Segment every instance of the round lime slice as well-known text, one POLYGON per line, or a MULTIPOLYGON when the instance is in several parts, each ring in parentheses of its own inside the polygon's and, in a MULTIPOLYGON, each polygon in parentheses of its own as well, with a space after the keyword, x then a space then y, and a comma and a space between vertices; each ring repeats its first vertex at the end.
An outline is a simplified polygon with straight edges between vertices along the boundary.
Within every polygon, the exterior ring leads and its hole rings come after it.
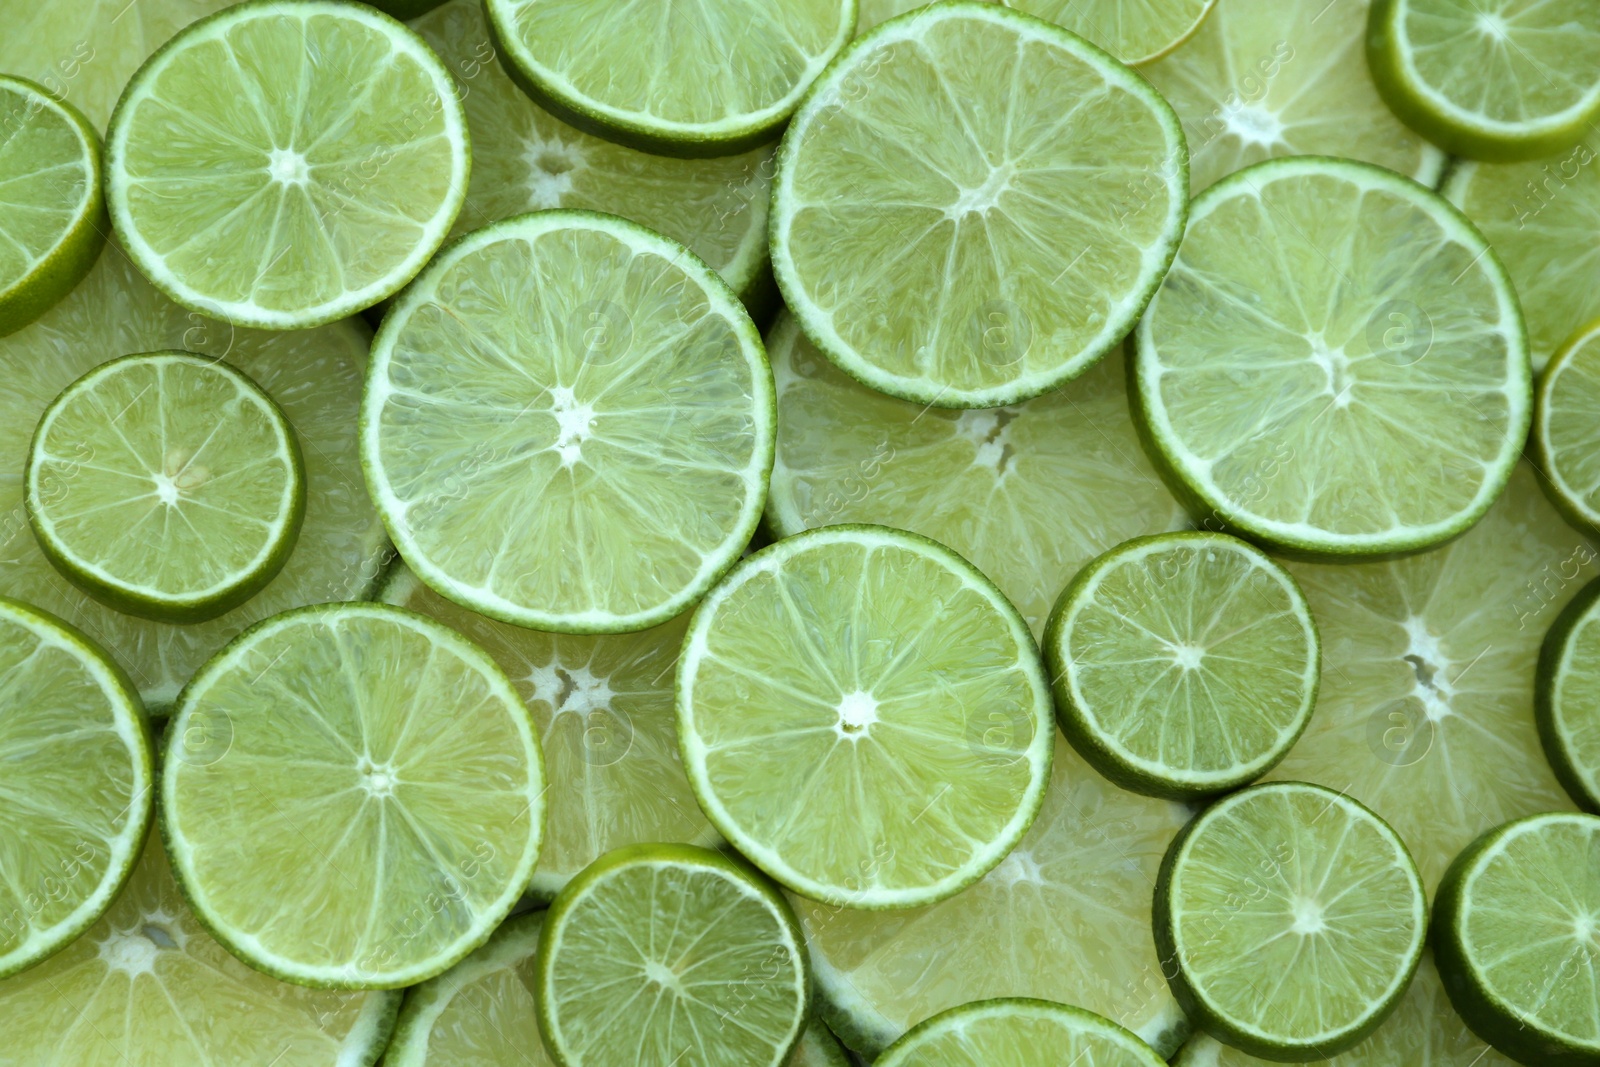
POLYGON ((1305 783, 1282 782, 1250 787, 1218 801, 1188 825, 1169 850, 1156 892, 1155 937, 1179 1000, 1203 1028, 1232 1046, 1276 1060, 1323 1059, 1351 1048, 1374 1031, 1400 1002, 1423 953, 1428 908, 1421 878, 1400 837, 1373 812, 1343 794, 1305 783))
POLYGON ((1172 261, 1187 206, 1187 155, 1176 115, 1147 82, 1094 46, 1052 24, 987 3, 939 3, 882 26, 855 42, 817 82, 786 133, 774 188, 771 256, 778 285, 805 332, 832 361, 868 386, 927 406, 977 408, 1010 404, 1057 388, 1113 349, 1134 324, 1172 261))
POLYGON ((466 192, 470 157, 465 115, 450 74, 423 41, 397 21, 363 4, 318 0, 253 0, 218 13, 182 31, 141 67, 125 89, 108 130, 106 168, 111 220, 128 253, 159 288, 185 306, 242 326, 297 330, 342 318, 388 297, 411 279, 445 239, 466 192))
POLYGON ((1542 477, 1541 483, 1561 513, 1580 530, 1600 533, 1600 427, 1595 416, 1600 413, 1600 319, 1576 333, 1548 365, 1538 382, 1530 444, 1542 477))
POLYGON ((810 997, 805 946, 792 912, 779 893, 743 864, 711 851, 686 845, 636 845, 607 854, 571 882, 550 907, 535 965, 533 986, 546 1045, 560 1067, 609 1067, 616 1064, 669 1065, 683 1060, 707 1067, 777 1067, 786 1063, 805 1026, 810 997))
POLYGON ((1541 741, 1553 771, 1575 803, 1589 811, 1600 811, 1600 583, 1592 582, 1573 598, 1552 625, 1541 648, 1535 682, 1535 713, 1541 741))
POLYGON ((1015 998, 980 1001, 948 1010, 916 1026, 875 1061, 876 1067, 946 1067, 957 1064, 982 1064, 991 1067, 1052 1067, 1060 1063, 1091 1064, 1095 1067, 1162 1067, 1166 1062, 1136 1036, 1111 1021, 1084 1010, 1046 1001, 1015 998))
MULTIPOLYGON (((1125 64, 1143 64, 1167 54, 1194 34, 1216 5, 1216 0, 1114 0, 1089 4, 1063 0, 1002 0, 1008 7, 1050 21, 1072 31, 1103 48, 1125 64)), ((891 17, 928 5, 929 0, 861 0, 857 28, 858 37, 891 17)))
POLYGON ((506 677, 483 650, 445 626, 401 609, 377 604, 334 604, 286 612, 248 630, 210 661, 185 688, 170 725, 162 779, 163 830, 183 889, 204 923, 231 951, 266 973, 308 985, 335 988, 399 988, 439 974, 481 944, 518 899, 532 872, 543 827, 544 770, 529 714, 506 677))
POLYGON ((20 78, 0 74, 0 202, 6 208, 0 220, 0 337, 32 322, 67 294, 91 269, 103 248, 108 224, 101 181, 101 150, 98 136, 83 114, 39 85, 20 78))
POLYGON ((1477 231, 1439 196, 1374 165, 1320 158, 1286 158, 1258 164, 1213 186, 1195 200, 1181 251, 1137 332, 1135 407, 1153 454, 1197 515, 1297 555, 1350 559, 1415 551, 1457 536, 1479 519, 1504 487, 1526 437, 1532 408, 1526 333, 1511 280, 1477 231))
POLYGON ((1320 649, 1310 610, 1294 580, 1261 551, 1226 535, 1192 531, 1135 539, 1113 549, 1084 568, 1062 594, 1043 641, 1063 733, 1095 768, 1122 787, 1157 796, 1189 800, 1230 790, 1254 780, 1282 758, 1310 720, 1318 685, 1320 649))
POLYGON ((685 768, 708 818, 743 854, 789 888, 814 899, 859 908, 902 908, 931 903, 958 892, 999 863, 1024 834, 1038 810, 1049 775, 1053 729, 1049 692, 1031 635, 1017 612, 975 568, 936 542, 882 526, 834 526, 784 539, 746 559, 698 606, 678 666, 679 729, 685 768))
POLYGON ((1485 833, 1454 862, 1439 889, 1435 918, 1435 950, 1447 994, 1474 1031, 1506 1055, 1524 1064, 1576 1065, 1600 1062, 1600 1022, 1595 1007, 1600 988, 1600 817, 1550 812, 1529 817, 1485 833))

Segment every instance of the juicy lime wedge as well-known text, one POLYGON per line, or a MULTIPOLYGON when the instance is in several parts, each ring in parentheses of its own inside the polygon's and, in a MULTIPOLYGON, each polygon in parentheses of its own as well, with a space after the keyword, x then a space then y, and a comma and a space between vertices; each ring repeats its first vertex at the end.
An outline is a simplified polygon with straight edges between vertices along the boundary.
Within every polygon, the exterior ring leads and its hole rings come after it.
POLYGON ((1595 416, 1600 415, 1600 319, 1577 332, 1553 359, 1538 381, 1530 442, 1546 493, 1564 516, 1580 530, 1600 532, 1600 423, 1595 416))
POLYGON ((0 337, 32 322, 67 294, 89 272, 104 246, 107 221, 101 178, 101 153, 98 135, 81 112, 31 81, 0 74, 0 202, 5 209, 0 218, 0 337))
POLYGON ((1592 582, 1567 604, 1546 635, 1541 649, 1535 681, 1535 713, 1542 745, 1553 771, 1575 803, 1589 811, 1600 811, 1600 583, 1592 582))
POLYGON ((309 985, 339 988, 397 988, 438 975, 483 942, 523 892, 537 856, 544 816, 542 760, 527 710, 504 674, 483 650, 447 627, 413 613, 378 604, 335 604, 285 612, 248 630, 205 665, 185 689, 171 723, 162 779, 162 828, 186 894, 209 929, 238 956, 267 973, 309 985))
POLYGON ((546 1044, 561 1067, 604 1067, 624 1063, 665 1067, 683 1060, 707 1067, 777 1067, 786 1063, 805 1026, 810 992, 805 946, 792 912, 780 894, 744 865, 715 852, 683 845, 641 845, 612 851, 571 882, 550 907, 535 965, 534 990, 546 1044))
POLYGON ((1400 1002, 1423 953, 1428 908, 1421 878, 1400 837, 1374 813, 1341 793, 1305 783, 1283 782, 1251 787, 1222 799, 1198 816, 1174 842, 1163 865, 1156 896, 1155 935, 1180 1000, 1206 1031, 1247 1052, 1279 1060, 1322 1059, 1351 1048, 1378 1027, 1400 1002))
POLYGON ((120 99, 107 135, 107 191, 112 222, 129 254, 160 289, 184 305, 239 325, 297 330, 339 319, 388 297, 411 279, 445 239, 466 192, 470 157, 465 117, 452 77, 425 43, 403 25, 369 7, 325 0, 262 0, 228 9, 185 29, 140 68, 120 99))
POLYGON ((1319 158, 1287 158, 1259 164, 1216 184, 1196 199, 1180 254, 1138 329, 1136 412, 1153 453, 1197 514, 1296 554, 1346 559, 1415 551, 1458 535, 1479 519, 1502 490, 1525 440, 1532 408, 1526 336, 1516 296, 1503 268, 1473 227, 1437 195, 1374 165, 1319 158))
POLYGON ((951 1009, 921 1023, 888 1049, 875 1063, 880 1067, 945 1067, 958 1064, 981 1064, 987 1067, 1052 1067, 1060 1063, 1091 1064, 1095 1067, 1161 1067, 1166 1062, 1136 1036, 1111 1021, 1082 1009, 1040 1000, 1018 999, 985 1000, 951 1009))
POLYGON ((1309 607, 1294 580, 1259 550, 1226 535, 1192 531, 1130 540, 1086 566, 1063 593, 1043 640, 1062 730, 1091 764, 1124 789, 1177 799, 1193 799, 1245 785, 1283 758, 1313 713, 1321 653, 1309 607))
POLYGON ((1118 343, 1135 322, 1172 260, 1187 206, 1186 152, 1178 120, 1166 103, 1139 75, 1061 28, 995 5, 941 2, 885 25, 851 45, 811 91, 786 134, 774 188, 772 242, 774 276, 805 332, 832 361, 868 386, 920 404, 956 408, 995 407, 1045 393, 1081 373, 1118 343))
POLYGON ((685 768, 708 818, 741 852, 783 884, 813 899, 854 907, 901 908, 931 903, 960 891, 1000 862, 1025 832, 1039 808, 1049 773, 1053 727, 1048 689, 1033 641, 1022 619, 993 585, 958 555, 924 538, 883 527, 835 526, 786 538, 742 562, 696 609, 678 668, 679 729, 685 768))
POLYGON ((371 493, 400 551, 420 579, 451 600, 505 622, 564 632, 622 632, 659 625, 692 605, 739 556, 759 519, 771 466, 774 408, 771 373, 754 326, 727 285, 681 245, 614 216, 560 210, 519 216, 475 232, 444 251, 394 305, 376 339, 362 413, 363 457, 371 493))
POLYGON ((0 857, 0 976, 15 974, 62 949, 101 917, 131 874, 151 819, 153 766, 143 709, 127 678, 86 635, 43 611, 0 597, 0 765, 6 769, 0 784, 0 857))

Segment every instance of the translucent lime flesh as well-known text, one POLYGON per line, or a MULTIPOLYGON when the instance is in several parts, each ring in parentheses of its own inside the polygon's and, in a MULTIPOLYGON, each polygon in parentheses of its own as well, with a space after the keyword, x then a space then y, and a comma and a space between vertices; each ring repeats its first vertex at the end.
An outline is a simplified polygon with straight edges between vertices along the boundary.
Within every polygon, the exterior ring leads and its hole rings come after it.
POLYGON ((1018 999, 978 1002, 936 1017, 917 1029, 877 1061, 883 1067, 1044 1067, 1057 1063, 1088 1064, 1097 1067, 1160 1067, 1165 1062, 1136 1037, 1107 1020, 1080 1009, 1043 1001, 1018 999))
POLYGON ((362 597, 377 575, 386 545, 381 526, 360 479, 355 418, 368 339, 364 326, 346 322, 303 332, 269 333, 228 326, 186 311, 160 295, 113 245, 74 292, 36 323, 0 341, 0 458, 0 592, 36 604, 65 618, 104 646, 131 676, 148 706, 162 710, 204 660, 248 625, 274 613, 304 604, 362 597), (24 513, 22 477, 31 436, 46 406, 71 382, 103 361, 126 353, 181 348, 228 360, 264 388, 286 413, 301 443, 307 482, 306 516, 293 553, 276 579, 242 606, 212 621, 180 627, 138 619, 106 608, 66 581, 40 552, 24 513))
POLYGON ((1600 425, 1594 417, 1600 410, 1600 327, 1592 326, 1579 332, 1563 349, 1558 361, 1547 368, 1538 385, 1532 444, 1546 488, 1562 513, 1580 529, 1600 529, 1600 425))
MULTIPOLYGON (((1216 5, 1216 0, 1116 0, 1091 4, 1059 0, 1002 0, 1007 6, 1060 25, 1097 44, 1125 63, 1141 64, 1169 52, 1192 34, 1216 5)), ((926 5, 929 0, 861 0, 857 29, 858 36, 891 17, 926 5)))
POLYGON ((807 528, 845 522, 879 523, 920 533, 956 550, 996 582, 1038 635, 1061 589, 1088 560, 1128 538, 1176 529, 1187 519, 1141 450, 1128 412, 1123 361, 1111 356, 1062 389, 1012 407, 991 411, 951 411, 900 400, 860 385, 823 357, 785 312, 766 339, 778 388, 780 417, 767 520, 785 537, 807 528))

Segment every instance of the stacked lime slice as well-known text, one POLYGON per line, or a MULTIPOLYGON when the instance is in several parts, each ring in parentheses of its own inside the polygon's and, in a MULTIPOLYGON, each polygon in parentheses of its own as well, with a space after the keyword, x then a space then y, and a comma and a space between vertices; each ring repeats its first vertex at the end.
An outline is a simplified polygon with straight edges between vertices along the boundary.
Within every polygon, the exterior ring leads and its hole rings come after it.
POLYGON ((998 999, 973 1003, 949 1010, 918 1025, 875 1061, 880 1067, 942 1067, 957 1064, 981 1064, 990 1067, 1048 1067, 1057 1063, 1090 1064, 1096 1067, 1160 1067, 1164 1062, 1147 1044, 1115 1023, 1081 1009, 1041 1000, 998 999))
POLYGON ((1553 623, 1542 644, 1535 683, 1535 711, 1543 749, 1555 774, 1575 803, 1589 811, 1600 811, 1600 606, 1600 583, 1590 583, 1571 601, 1553 623))
POLYGON ((1556 355, 1539 379, 1530 444, 1542 477, 1541 483, 1561 513, 1581 531, 1600 531, 1600 429, 1594 416, 1600 411, 1600 320, 1578 331, 1556 355))
MULTIPOLYGON (((1217 0, 1115 0, 1092 4, 1078 3, 1073 0, 1000 0, 1008 6, 1059 25, 1100 46, 1125 63, 1143 65, 1169 53, 1194 34, 1215 8, 1217 0)), ((861 0, 857 29, 858 36, 894 16, 928 4, 929 0, 861 0)))

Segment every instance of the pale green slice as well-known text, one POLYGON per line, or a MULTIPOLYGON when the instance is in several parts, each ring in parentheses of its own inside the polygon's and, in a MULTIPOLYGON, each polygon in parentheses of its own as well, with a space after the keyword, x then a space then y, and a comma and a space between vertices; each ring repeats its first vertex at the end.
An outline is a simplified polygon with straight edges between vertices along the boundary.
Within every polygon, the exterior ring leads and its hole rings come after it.
POLYGON ((1367 37, 1367 59, 1373 77, 1386 102, 1407 124, 1449 152, 1470 158, 1502 161, 1527 160, 1569 149, 1587 134, 1600 106, 1600 7, 1590 0, 1374 0, 1367 37))
POLYGON ((998 868, 952 899, 910 911, 863 911, 792 899, 806 933, 824 1018, 846 1043, 870 1059, 923 1019, 972 1000, 1025 995, 1074 1004, 1113 1019, 1167 1056, 1176 1051, 1190 1028, 1163 975, 1152 937, 1151 910, 1156 876, 1164 851, 1192 812, 1182 805, 1126 792, 1096 773, 1057 734, 1051 782, 1041 812, 1029 832, 998 868))
POLYGON ((39 546, 65 576, 109 607, 160 621, 180 623, 211 619, 246 601, 275 577, 290 556, 303 519, 306 493, 303 462, 293 429, 279 406, 249 378, 221 361, 183 352, 134 354, 104 363, 70 385, 48 408, 35 431, 26 471, 25 502, 39 546))
POLYGON ((534 989, 545 1044, 560 1067, 671 1067, 681 1061, 703 1067, 775 1067, 786 1064, 805 1027, 810 995, 806 951, 796 919, 781 895, 748 866, 716 852, 683 845, 639 845, 611 852, 574 879, 550 907, 535 964, 534 989))
POLYGON ((1535 408, 1530 440, 1532 454, 1542 476, 1541 483, 1558 509, 1578 530, 1600 533, 1600 319, 1575 333, 1540 376, 1535 393, 1535 408))
MULTIPOLYGON (((1072 31, 1103 48, 1123 62, 1136 65, 1150 62, 1167 54, 1194 34, 1216 5, 1217 0, 1060 0, 1000 0, 1005 6, 1045 19, 1072 31)), ((927 5, 928 0, 861 0, 857 28, 858 37, 890 17, 927 5)))
POLYGON ((1363 49, 1369 0, 1225 0, 1205 20, 1194 35, 1170 55, 1140 70, 1171 103, 1181 119, 1190 152, 1190 185, 1196 195, 1227 174, 1269 158, 1292 155, 1325 155, 1373 162, 1433 187, 1444 170, 1446 155, 1399 121, 1380 97, 1368 71, 1363 49))
POLYGON ((105 152, 110 217, 124 248, 156 285, 180 304, 239 325, 298 330, 340 319, 392 295, 427 262, 449 231, 466 193, 470 159, 466 119, 455 84, 438 58, 414 32, 366 5, 319 0, 254 0, 228 9, 185 29, 147 61, 130 81, 110 122, 105 152))
POLYGON ((952 1009, 920 1023, 874 1062, 880 1067, 1055 1067, 1060 1064, 1083 1064, 1092 1067, 1162 1067, 1165 1061, 1136 1036, 1111 1021, 1080 1008, 1039 1000, 1012 998, 975 1002, 952 1009))
POLYGON ((1231 1046, 1276 1060, 1323 1059, 1351 1048, 1375 1030, 1398 1006, 1424 951, 1428 907, 1421 878, 1400 837, 1374 813, 1342 793, 1306 783, 1282 782, 1250 787, 1214 803, 1185 828, 1165 858, 1156 894, 1155 938, 1178 997, 1199 1025, 1231 1046))
POLYGON ((958 892, 1000 863, 1033 822, 1049 777, 1053 728, 1049 690, 1033 640, 1020 616, 993 585, 957 554, 922 537, 880 526, 834 526, 786 538, 743 561, 695 610, 678 667, 678 719, 685 768, 706 815, 739 851, 782 884, 813 899, 857 908, 903 908, 929 904, 958 892))
POLYGON ((26 969, 63 948, 101 917, 129 877, 151 821, 153 764, 143 707, 127 678, 88 637, 50 614, 0 596, 0 822, 0 977, 26 969))
POLYGON ((589 212, 555 211, 522 215, 473 232, 440 255, 393 306, 377 336, 362 408, 362 459, 370 490, 400 552, 420 579, 451 600, 502 621, 561 632, 625 632, 659 625, 691 606, 738 557, 759 521, 771 466, 775 415, 771 372, 750 317, 724 282, 683 246, 621 218, 589 212))
POLYGON ((245 965, 214 940, 190 910, 175 881, 159 834, 152 833, 127 886, 103 918, 78 940, 40 966, 0 982, 0 1031, 6 1035, 0 1062, 8 1067, 81 1067, 104 1064, 122 1067, 187 1067, 191 1065, 271 1065, 275 1067, 373 1067, 392 1031, 401 993, 321 991, 285 984, 245 965))
POLYGON ((1477 1033, 1504 1054, 1524 1064, 1576 1067, 1600 1062, 1600 832, 1600 818, 1590 815, 1551 813, 1524 818, 1485 834, 1455 861, 1440 888, 1436 914, 1435 952, 1451 1002, 1477 1033))
POLYGON ((1599 571, 1594 547, 1560 520, 1525 463, 1515 473, 1504 495, 1475 529, 1440 549, 1402 560, 1356 565, 1288 565, 1312 607, 1325 654, 1317 710, 1302 737, 1268 777, 1316 782, 1345 792, 1375 810, 1401 834, 1431 889, 1454 856, 1482 831, 1514 817, 1572 807, 1542 754, 1534 720, 1534 672, 1541 639, 1565 603, 1599 571))
POLYGON ((1503 489, 1526 438, 1532 405, 1526 333, 1515 293, 1503 267, 1471 224, 1436 194, 1373 165, 1314 157, 1271 160, 1232 175, 1196 198, 1181 251, 1137 332, 1135 408, 1153 454, 1198 517, 1296 554, 1341 560, 1415 551, 1457 536, 1480 518, 1503 489))
POLYGON ((995 407, 1042 394, 1080 374, 1119 343, 1143 310, 1174 256, 1187 208, 1187 154, 1177 116, 1143 78, 1070 32, 996 5, 958 2, 925 7, 856 41, 818 81, 786 132, 774 188, 771 256, 778 285, 805 332, 832 361, 868 386, 921 404, 957 408, 995 407))
POLYGON ((27 325, 65 296, 91 270, 103 247, 108 226, 101 177, 101 151, 98 135, 81 112, 31 81, 0 74, 0 337, 27 325))
POLYGON ((1227 535, 1188 531, 1127 541, 1086 566, 1063 592, 1043 642, 1063 732, 1092 765, 1125 789, 1177 799, 1196 799, 1245 785, 1279 761, 1303 730, 1315 705, 1320 663, 1319 641, 1309 607, 1294 580, 1260 550, 1227 535))
POLYGON ((544 772, 530 715, 503 672, 482 649, 441 624, 393 606, 349 603, 310 607, 276 616, 247 631, 206 664, 184 690, 169 727, 161 787, 163 832, 186 895, 209 930, 236 955, 269 974, 308 985, 335 988, 399 988, 440 974, 483 942, 522 895, 537 857, 544 819, 544 772))
POLYGON ((993 580, 1019 610, 1036 636, 1041 632, 1058 593, 1084 563, 1127 538, 1177 529, 1188 520, 1141 450, 1128 410, 1123 359, 1108 358, 1063 388, 1017 405, 993 411, 952 411, 899 400, 863 386, 832 365, 800 331, 793 317, 784 312, 766 339, 778 390, 779 421, 766 521, 780 537, 840 522, 874 522, 920 533, 956 550, 993 580))
POLYGON ((532 894, 548 900, 582 869, 604 853, 621 846, 658 840, 712 846, 721 840, 700 809, 682 767, 677 740, 674 695, 675 669, 689 619, 687 614, 652 629, 630 634, 589 636, 555 634, 500 623, 457 606, 423 585, 402 562, 386 578, 381 599, 442 621, 486 649, 506 671, 534 718, 550 782, 545 833, 531 884, 532 894))
POLYGON ((1600 583, 1590 582, 1557 617, 1542 643, 1535 680, 1535 715, 1544 752, 1556 776, 1574 802, 1588 811, 1600 811, 1600 606, 1600 583))

